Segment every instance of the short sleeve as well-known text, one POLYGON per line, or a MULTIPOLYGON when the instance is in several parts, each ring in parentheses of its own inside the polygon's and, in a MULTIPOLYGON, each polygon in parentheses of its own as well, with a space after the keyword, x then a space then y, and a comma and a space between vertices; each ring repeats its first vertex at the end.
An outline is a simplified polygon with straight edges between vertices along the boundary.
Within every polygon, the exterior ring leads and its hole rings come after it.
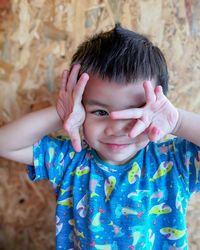
POLYGON ((60 137, 54 138, 46 136, 33 145, 33 152, 34 166, 28 165, 27 168, 29 178, 33 181, 43 179, 48 179, 51 183, 57 194, 58 187, 63 177, 65 170, 71 161, 73 156, 75 153, 69 138, 64 137, 60 137))
MULTIPOLYGON (((192 157, 190 162, 190 159, 191 151, 187 151, 186 154, 186 165, 189 165, 189 190, 191 194, 196 192, 200 192, 200 148, 198 148, 198 150, 194 150, 195 153, 193 153, 193 159, 192 157)), ((197 149, 196 147, 194 148, 197 149)))
POLYGON ((187 186, 187 189, 190 195, 195 192, 199 192, 200 190, 200 148, 196 145, 188 141, 179 138, 174 149, 175 149, 175 153, 177 156, 178 167, 182 177, 187 186))

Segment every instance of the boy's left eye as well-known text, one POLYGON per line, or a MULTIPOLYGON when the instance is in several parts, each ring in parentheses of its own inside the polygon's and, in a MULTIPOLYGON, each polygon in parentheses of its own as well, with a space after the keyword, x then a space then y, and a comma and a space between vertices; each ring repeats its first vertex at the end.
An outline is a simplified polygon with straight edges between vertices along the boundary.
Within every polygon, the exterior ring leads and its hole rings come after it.
POLYGON ((103 110, 98 110, 94 111, 91 113, 97 116, 108 116, 109 115, 107 111, 103 110))

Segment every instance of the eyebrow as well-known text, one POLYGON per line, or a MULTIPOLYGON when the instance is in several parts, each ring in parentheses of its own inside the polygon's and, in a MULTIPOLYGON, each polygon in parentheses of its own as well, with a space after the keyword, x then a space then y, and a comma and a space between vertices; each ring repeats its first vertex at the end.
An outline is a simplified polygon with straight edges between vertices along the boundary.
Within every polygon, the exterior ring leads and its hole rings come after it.
MULTIPOLYGON (((112 107, 113 106, 108 105, 110 104, 101 103, 100 101, 91 99, 92 100, 86 100, 85 104, 87 105, 94 106, 98 106, 103 107, 108 109, 112 107)), ((141 105, 138 107, 133 106, 135 105, 131 105, 123 109, 139 108, 143 107, 145 104, 145 103, 141 105)))
POLYGON ((109 108, 110 106, 110 105, 103 103, 99 102, 101 101, 90 99, 92 100, 86 100, 85 104, 93 106, 100 106, 105 108, 109 108))

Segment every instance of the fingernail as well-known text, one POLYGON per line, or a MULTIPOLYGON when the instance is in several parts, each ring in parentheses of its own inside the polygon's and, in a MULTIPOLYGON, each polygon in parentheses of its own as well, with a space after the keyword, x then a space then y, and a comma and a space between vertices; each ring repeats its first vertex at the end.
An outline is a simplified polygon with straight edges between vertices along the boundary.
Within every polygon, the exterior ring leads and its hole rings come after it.
POLYGON ((135 138, 134 137, 133 133, 129 133, 129 137, 131 138, 135 138))
POLYGON ((110 117, 114 119, 119 117, 118 113, 116 112, 111 112, 110 115, 110 117))
POLYGON ((75 66, 79 68, 80 67, 82 66, 78 63, 73 66, 75 66))
POLYGON ((89 79, 89 75, 86 73, 84 73, 80 76, 84 79, 82 80, 88 81, 89 79))
POLYGON ((68 71, 66 70, 64 70, 62 74, 62 78, 63 78, 67 75, 68 71))

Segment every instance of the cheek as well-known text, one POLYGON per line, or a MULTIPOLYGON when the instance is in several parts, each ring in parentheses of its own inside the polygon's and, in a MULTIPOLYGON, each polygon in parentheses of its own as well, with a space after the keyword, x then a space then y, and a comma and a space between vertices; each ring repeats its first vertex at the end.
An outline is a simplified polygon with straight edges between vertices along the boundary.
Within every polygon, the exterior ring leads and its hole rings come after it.
POLYGON ((93 119, 90 118, 90 116, 86 116, 85 123, 84 121, 83 128, 83 133, 86 140, 87 141, 89 142, 91 139, 97 137, 98 133, 98 122, 97 122, 93 119))
POLYGON ((139 149, 141 149, 145 147, 149 142, 148 136, 147 133, 143 132, 142 134, 138 135, 135 139, 135 143, 139 149))
POLYGON ((124 127, 124 130, 128 133, 131 131, 137 121, 138 120, 130 120, 132 121, 127 121, 127 122, 124 127))
POLYGON ((86 121, 83 125, 83 134, 85 139, 87 140, 88 137, 91 136, 92 132, 92 130, 88 123, 86 121))

